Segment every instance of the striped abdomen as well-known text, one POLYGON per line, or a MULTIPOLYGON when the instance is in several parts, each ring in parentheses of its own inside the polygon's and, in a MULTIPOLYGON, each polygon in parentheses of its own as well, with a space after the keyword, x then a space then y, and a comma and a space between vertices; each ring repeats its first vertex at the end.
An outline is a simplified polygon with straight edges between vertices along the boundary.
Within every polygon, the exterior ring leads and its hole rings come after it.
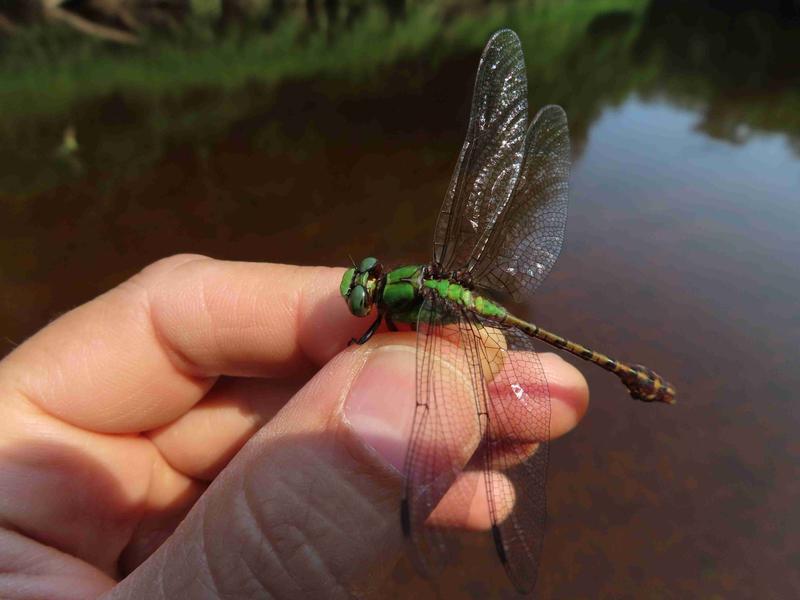
POLYGON ((442 297, 450 300, 486 318, 507 326, 512 326, 529 335, 595 364, 606 370, 616 374, 627 388, 634 399, 649 402, 656 401, 670 403, 674 403, 675 388, 665 380, 647 367, 625 363, 571 341, 512 315, 502 306, 483 296, 479 295, 459 284, 447 279, 424 279, 423 285, 434 290, 442 297))

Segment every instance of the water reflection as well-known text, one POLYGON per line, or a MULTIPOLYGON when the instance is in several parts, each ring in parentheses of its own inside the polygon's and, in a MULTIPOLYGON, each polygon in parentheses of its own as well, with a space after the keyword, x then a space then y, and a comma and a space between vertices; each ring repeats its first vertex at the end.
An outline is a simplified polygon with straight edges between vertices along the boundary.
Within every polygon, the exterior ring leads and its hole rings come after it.
POLYGON ((798 580, 784 577, 792 568, 791 550, 798 548, 779 529, 798 534, 800 522, 790 506, 798 475, 797 414, 786 401, 800 381, 789 359, 800 337, 795 299, 800 291, 797 191, 800 180, 800 161, 784 136, 760 135, 738 145, 710 139, 696 127, 703 114, 662 101, 630 99, 619 107, 605 110, 592 129, 588 144, 574 174, 567 247, 537 307, 548 324, 554 319, 568 334, 645 361, 660 361, 681 392, 677 411, 635 412, 621 402, 614 386, 590 372, 594 403, 585 427, 555 452, 552 532, 547 544, 560 558, 550 565, 555 570, 580 562, 580 582, 549 579, 547 597, 576 597, 590 593, 583 575, 603 583, 599 596, 637 595, 642 589, 666 597, 703 597, 720 590, 733 597, 787 596, 798 590, 798 580), (582 539, 578 549, 565 547, 574 538, 582 539), (763 552, 769 564, 752 555, 763 552))
POLYGON ((698 127, 709 136, 734 142, 746 141, 748 132, 770 131, 788 134, 796 151, 800 140, 800 75, 795 60, 800 42, 800 4, 778 0, 718 2, 666 1, 650 2, 644 14, 642 32, 635 46, 635 52, 643 62, 652 64, 660 75, 643 89, 650 94, 666 94, 671 101, 690 106, 703 112, 705 117, 698 127))
MULTIPOLYGON (((800 53, 800 24, 792 3, 622 2, 620 10, 526 7, 467 19, 478 33, 425 44, 380 69, 258 82, 233 91, 203 87, 177 98, 116 93, 83 100, 65 113, 1 124, 2 332, 16 342, 56 314, 122 280, 150 260, 183 250, 230 258, 326 264, 376 252, 388 263, 425 259, 434 219, 463 136, 476 60, 488 31, 503 23, 519 30, 528 61, 532 105, 559 102, 567 108, 578 151, 566 248, 531 310, 538 321, 576 340, 658 367, 679 386, 681 404, 670 411, 631 406, 617 384, 588 370, 594 405, 582 428, 554 447, 549 500, 552 508, 540 586, 541 597, 794 597, 800 589, 796 567, 800 522, 791 500, 800 494, 798 414, 792 405, 800 380, 794 368, 800 329, 796 299, 800 290, 800 203, 800 75, 792 63, 800 53), (76 129, 78 169, 56 153, 70 125, 76 129)), ((449 572, 437 588, 418 583, 404 564, 397 570, 395 592, 423 586, 417 594, 500 594, 506 582, 487 548, 465 548, 462 567, 449 572)), ((416 14, 407 6, 390 26, 399 35, 416 14)), ((326 37, 326 52, 337 52, 340 32, 326 37)), ((347 27, 357 30, 366 15, 355 17, 347 27)))

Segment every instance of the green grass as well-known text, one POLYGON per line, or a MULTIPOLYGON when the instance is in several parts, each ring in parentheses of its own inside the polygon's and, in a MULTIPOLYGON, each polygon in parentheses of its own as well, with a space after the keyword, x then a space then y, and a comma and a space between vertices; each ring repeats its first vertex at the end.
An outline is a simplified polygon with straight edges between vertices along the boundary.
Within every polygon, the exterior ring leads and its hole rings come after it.
MULTIPOLYGON (((313 89, 316 82, 337 101, 411 90, 439 72, 439 63, 468 54, 476 56, 492 33, 503 26, 515 29, 521 37, 527 63, 531 107, 557 102, 567 109, 577 150, 598 113, 635 93, 645 96, 666 95, 673 102, 701 110, 713 104, 718 121, 709 124, 710 134, 723 136, 741 122, 756 130, 782 131, 800 140, 800 95, 790 90, 777 95, 751 86, 747 94, 727 92, 739 90, 737 63, 716 55, 704 57, 674 51, 670 44, 683 43, 685 32, 679 29, 664 37, 647 29, 648 0, 546 0, 496 3, 471 10, 453 11, 454 2, 410 2, 405 18, 391 23, 380 7, 367 9, 347 31, 310 30, 296 15, 286 17, 267 33, 251 29, 223 34, 214 33, 215 1, 195 0, 196 14, 179 34, 169 37, 152 35, 133 47, 117 47, 59 28, 38 29, 4 42, 0 50, 0 159, 6 168, 0 175, 0 192, 20 196, 50 188, 75 176, 56 154, 66 127, 76 126, 82 156, 91 151, 91 164, 107 165, 111 171, 133 177, 162 156, 174 141, 203 147, 248 114, 267 114, 280 83, 294 80, 313 89), (121 109, 123 117, 105 116, 102 130, 92 125, 93 114, 110 106, 121 109), (610 15, 620 17, 617 29, 606 30, 596 25, 610 15), (644 51, 636 44, 653 41, 644 51)), ((781 42, 780 52, 760 52, 750 72, 767 76, 781 56, 793 55, 795 43, 773 31, 766 20, 763 29, 781 42)), ((712 29, 701 39, 716 45, 712 29)), ((265 130, 265 145, 276 143, 265 130)))
POLYGON ((581 0, 541 2, 501 3, 476 12, 447 13, 442 3, 416 4, 401 21, 390 23, 382 9, 368 10, 351 28, 332 37, 324 30, 311 32, 296 18, 287 18, 268 34, 251 30, 213 35, 212 21, 199 15, 176 37, 151 37, 136 47, 117 47, 61 29, 37 29, 9 42, 0 52, 0 159, 9 169, 0 178, 0 190, 17 196, 49 188, 72 173, 61 168, 43 169, 43 160, 53 155, 67 126, 77 126, 79 144, 92 135, 92 115, 110 104, 120 105, 125 115, 116 132, 106 132, 91 141, 95 164, 143 166, 159 158, 171 139, 200 144, 225 132, 233 122, 247 114, 269 110, 270 97, 280 82, 325 80, 338 99, 384 92, 393 85, 416 86, 437 71, 439 63, 455 55, 477 54, 493 31, 506 26, 519 30, 526 52, 533 93, 532 104, 547 102, 576 103, 570 75, 559 70, 567 55, 581 55, 585 28, 594 17, 612 7, 617 10, 644 5, 643 0, 581 0), (36 173, 36 177, 19 177, 18 173, 36 173), (401 72, 403 82, 391 81, 401 72))
POLYGON ((354 27, 330 40, 325 31, 307 32, 297 20, 289 17, 267 34, 251 30, 219 36, 212 34, 212 3, 197 0, 198 16, 175 38, 151 36, 136 47, 117 47, 64 30, 50 28, 27 32, 0 49, 0 104, 4 118, 64 113, 82 99, 118 93, 166 98, 180 96, 199 88, 232 91, 251 83, 272 84, 287 79, 333 78, 366 81, 383 66, 423 58, 434 63, 451 53, 479 49, 494 30, 504 26, 516 27, 524 39, 534 40, 541 51, 528 56, 535 62, 555 61, 580 35, 591 17, 610 9, 634 9, 643 5, 642 0, 583 0, 495 5, 477 14, 464 13, 452 18, 445 18, 441 3, 416 4, 402 21, 390 24, 382 10, 368 10, 354 27))

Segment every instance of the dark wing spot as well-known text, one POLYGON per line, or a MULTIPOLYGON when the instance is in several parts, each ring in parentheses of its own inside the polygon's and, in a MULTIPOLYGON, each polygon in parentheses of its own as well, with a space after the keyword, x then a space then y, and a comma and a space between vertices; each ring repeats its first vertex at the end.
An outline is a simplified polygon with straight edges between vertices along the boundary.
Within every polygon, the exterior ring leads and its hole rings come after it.
POLYGON ((500 560, 502 564, 506 565, 508 561, 503 542, 501 533, 497 525, 493 523, 492 528, 492 533, 497 553, 500 560))

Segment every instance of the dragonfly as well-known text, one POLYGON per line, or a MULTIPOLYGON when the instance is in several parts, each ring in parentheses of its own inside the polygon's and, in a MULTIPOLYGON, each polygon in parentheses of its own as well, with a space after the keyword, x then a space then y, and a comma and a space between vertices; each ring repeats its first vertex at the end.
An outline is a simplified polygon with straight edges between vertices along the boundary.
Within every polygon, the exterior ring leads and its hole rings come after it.
POLYGON ((495 32, 484 49, 475 80, 468 131, 435 226, 431 263, 388 269, 375 257, 367 257, 344 272, 340 290, 352 314, 363 318, 376 311, 376 318, 361 337, 350 341, 365 344, 384 320, 393 332, 401 322, 416 330, 416 401, 404 469, 401 527, 410 542, 412 560, 423 575, 434 576, 454 555, 452 528, 468 516, 476 502, 485 509, 496 553, 514 587, 523 594, 535 588, 546 520, 546 480, 549 454, 550 398, 544 369, 533 345, 541 341, 616 374, 635 400, 673 404, 677 390, 667 381, 646 366, 626 363, 567 339, 512 314, 498 298, 526 301, 552 269, 562 246, 567 215, 570 144, 566 112, 558 105, 546 105, 528 122, 526 69, 520 40, 511 29, 495 32))

